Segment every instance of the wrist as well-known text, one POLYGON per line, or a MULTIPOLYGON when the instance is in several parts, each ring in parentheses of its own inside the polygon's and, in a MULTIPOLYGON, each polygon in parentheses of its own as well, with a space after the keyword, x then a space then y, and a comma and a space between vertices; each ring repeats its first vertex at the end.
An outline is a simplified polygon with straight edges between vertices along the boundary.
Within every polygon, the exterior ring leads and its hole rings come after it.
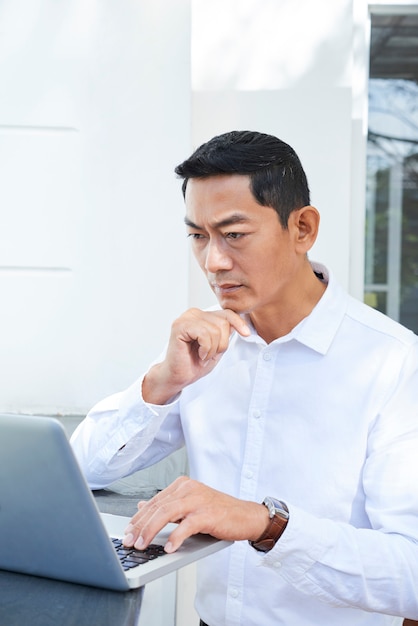
POLYGON ((272 549, 283 533, 287 526, 289 514, 286 504, 279 500, 270 497, 266 497, 263 502, 268 512, 268 522, 263 533, 254 541, 249 541, 250 545, 258 551, 266 552, 272 549))
POLYGON ((142 384, 142 397, 145 403, 160 405, 166 404, 174 398, 182 389, 177 386, 171 384, 170 380, 166 379, 162 370, 162 364, 156 364, 149 370, 143 379, 142 384))
POLYGON ((265 531, 269 525, 270 521, 269 512, 265 505, 261 503, 254 503, 253 501, 252 505, 254 505, 254 511, 251 512, 251 521, 252 525, 251 530, 251 534, 247 538, 250 544, 254 543, 265 531))

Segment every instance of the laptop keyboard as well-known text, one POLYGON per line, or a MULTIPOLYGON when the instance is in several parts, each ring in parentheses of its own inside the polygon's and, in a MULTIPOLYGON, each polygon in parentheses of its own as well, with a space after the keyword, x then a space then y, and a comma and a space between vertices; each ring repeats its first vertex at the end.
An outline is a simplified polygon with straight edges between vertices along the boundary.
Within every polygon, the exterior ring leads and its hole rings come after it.
POLYGON ((139 565, 146 563, 159 557, 166 554, 162 545, 155 544, 151 544, 144 550, 137 550, 133 548, 128 548, 123 545, 121 539, 112 538, 112 542, 115 548, 124 570, 128 570, 139 565))

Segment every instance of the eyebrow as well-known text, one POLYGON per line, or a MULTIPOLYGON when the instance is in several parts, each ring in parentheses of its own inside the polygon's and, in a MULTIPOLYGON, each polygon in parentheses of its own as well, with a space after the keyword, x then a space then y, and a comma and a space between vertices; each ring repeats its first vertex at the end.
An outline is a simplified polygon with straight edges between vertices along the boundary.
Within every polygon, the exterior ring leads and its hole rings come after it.
MULTIPOLYGON (((221 228, 236 224, 249 222, 249 217, 239 213, 235 213, 222 220, 213 222, 212 227, 215 228, 221 228)), ((184 219, 186 226, 200 230, 204 229, 193 222, 186 216, 184 219)))

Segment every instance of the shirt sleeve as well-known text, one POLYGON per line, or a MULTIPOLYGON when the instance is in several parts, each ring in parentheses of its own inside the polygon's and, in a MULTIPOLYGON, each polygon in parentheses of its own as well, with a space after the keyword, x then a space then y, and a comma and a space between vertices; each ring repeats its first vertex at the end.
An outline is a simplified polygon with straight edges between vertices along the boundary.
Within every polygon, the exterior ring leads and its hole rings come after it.
POLYGON ((148 404, 142 399, 142 390, 142 377, 125 391, 112 395, 95 405, 71 436, 71 442, 75 455, 91 489, 100 489, 121 478, 154 464, 184 445, 184 439, 178 409, 178 398, 163 406, 148 404))
POLYGON ((336 607, 353 607, 380 613, 418 619, 418 387, 418 354, 415 346, 408 356, 396 388, 370 430, 368 452, 362 478, 366 509, 371 528, 357 528, 349 524, 327 519, 320 519, 289 504, 290 517, 287 528, 276 545, 264 558, 264 565, 275 571, 297 589, 336 607))

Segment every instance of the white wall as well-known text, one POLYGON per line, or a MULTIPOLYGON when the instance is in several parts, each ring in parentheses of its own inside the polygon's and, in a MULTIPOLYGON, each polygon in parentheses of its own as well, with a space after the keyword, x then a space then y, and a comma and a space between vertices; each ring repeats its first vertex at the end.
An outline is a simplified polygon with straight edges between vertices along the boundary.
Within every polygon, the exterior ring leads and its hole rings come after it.
POLYGON ((4 0, 0 5, 0 294, 0 410, 47 412, 84 412, 98 399, 131 383, 164 344, 171 319, 187 306, 187 255, 182 223, 183 203, 173 168, 190 150, 190 21, 188 0, 100 0, 66 0, 4 0))
MULTIPOLYGON (((322 214, 321 234, 310 256, 329 264, 342 284, 358 297, 362 297, 364 254, 364 179, 367 124, 368 0, 210 0, 66 0, 4 0, 0 5, 0 294, 0 410, 85 412, 96 400, 131 383, 164 344, 171 320, 189 304, 205 306, 215 301, 193 260, 190 264, 182 225, 183 203, 172 169, 194 147, 218 133, 235 128, 251 128, 276 134, 295 147, 308 174, 314 203, 322 214)), ((404 6, 416 5, 418 0, 405 0, 404 6)), ((400 4, 383 0, 374 5, 400 4)))

